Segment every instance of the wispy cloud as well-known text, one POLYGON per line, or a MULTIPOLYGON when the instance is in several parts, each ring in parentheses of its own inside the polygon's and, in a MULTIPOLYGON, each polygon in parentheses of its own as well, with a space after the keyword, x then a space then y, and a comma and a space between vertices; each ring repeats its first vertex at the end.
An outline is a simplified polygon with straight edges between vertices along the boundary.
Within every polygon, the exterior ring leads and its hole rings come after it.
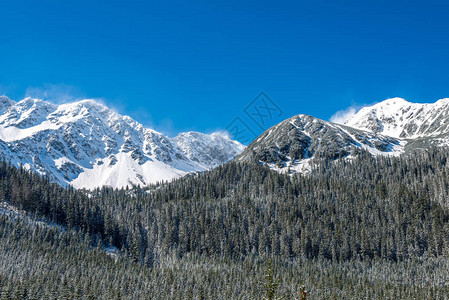
POLYGON ((224 129, 225 130, 220 130, 213 132, 213 134, 217 134, 229 139, 231 139, 231 135, 229 131, 224 129))
POLYGON ((346 121, 355 115, 363 106, 359 105, 354 105, 342 110, 338 111, 333 115, 331 116, 330 121, 336 123, 340 124, 344 124, 345 122, 346 121))
POLYGON ((164 119, 157 124, 154 123, 152 115, 148 112, 147 108, 142 106, 134 107, 128 103, 128 99, 124 98, 107 99, 103 98, 93 98, 86 95, 78 88, 76 86, 64 84, 45 84, 41 86, 34 86, 28 87, 25 93, 25 97, 35 98, 45 100, 55 104, 63 104, 73 102, 84 99, 93 99, 97 102, 106 106, 113 111, 122 115, 128 115, 133 119, 142 124, 146 128, 150 128, 168 135, 174 135, 176 134, 172 120, 164 119))
POLYGON ((71 85, 61 84, 44 84, 43 86, 35 87, 28 87, 25 93, 25 97, 30 97, 45 100, 58 104, 70 102, 81 99, 85 98, 85 95, 76 87, 71 85))

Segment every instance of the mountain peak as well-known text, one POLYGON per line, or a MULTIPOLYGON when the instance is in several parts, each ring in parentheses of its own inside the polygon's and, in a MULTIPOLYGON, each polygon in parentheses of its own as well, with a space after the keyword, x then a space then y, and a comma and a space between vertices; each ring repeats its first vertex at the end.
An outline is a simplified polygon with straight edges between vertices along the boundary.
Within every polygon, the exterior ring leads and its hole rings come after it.
POLYGON ((398 104, 407 104, 411 103, 402 98, 398 97, 393 97, 395 98, 389 98, 377 104, 393 105, 398 104))
POLYGON ((446 107, 449 103, 448 99, 441 99, 434 103, 412 103, 400 98, 392 98, 376 104, 372 106, 365 107, 360 110, 354 115, 350 119, 346 120, 345 125, 360 129, 382 134, 397 138, 414 138, 428 136, 436 136, 448 133, 449 125, 449 111, 446 107))
POLYGON ((4 95, 0 95, 0 103, 7 102, 7 101, 11 101, 10 98, 4 95))
POLYGON ((364 150, 374 154, 399 155, 401 152, 400 144, 398 140, 392 138, 380 136, 341 125, 325 121, 308 115, 300 114, 292 117, 268 129, 252 143, 236 158, 243 161, 251 161, 255 160, 281 172, 287 172, 291 171, 306 172, 310 169, 314 161, 327 158, 334 159, 341 158, 352 157, 364 150))
POLYGON ((173 140, 187 158, 196 161, 208 169, 212 168, 227 162, 235 156, 243 151, 245 147, 237 141, 234 141, 220 133, 206 134, 192 131, 178 134, 173 140))
POLYGON ((100 102, 94 99, 83 99, 72 103, 74 105, 78 105, 88 107, 93 107, 98 108, 111 110, 107 106, 100 102))
POLYGON ((439 99, 436 103, 441 104, 449 104, 449 98, 441 98, 443 99, 439 99))
POLYGON ((27 97, 22 100, 16 103, 16 106, 19 107, 27 109, 29 109, 33 107, 35 108, 39 108, 44 106, 47 107, 52 107, 56 108, 56 105, 53 104, 47 101, 41 99, 29 97, 27 97))
POLYGON ((29 169, 49 177, 52 181, 78 188, 94 188, 106 185, 114 187, 124 187, 128 185, 144 185, 164 180, 170 180, 195 171, 203 171, 227 162, 244 149, 238 142, 216 136, 193 132, 181 134, 172 139, 152 129, 148 129, 128 116, 123 116, 94 99, 86 99, 70 103, 56 105, 46 101, 28 97, 16 103, 3 96, 0 100, 0 151, 4 159, 18 165, 22 164, 29 169))
POLYGON ((10 107, 16 103, 9 98, 5 96, 0 96, 0 113, 2 113, 10 107))
POLYGON ((447 145, 449 141, 447 137, 449 133, 449 99, 445 98, 430 104, 411 103, 401 98, 391 98, 371 106, 362 108, 342 125, 318 119, 311 116, 302 114, 296 115, 268 129, 244 150, 236 159, 246 161, 255 160, 279 172, 308 172, 316 161, 323 159, 352 158, 365 150, 374 155, 399 155, 417 148, 421 149, 433 145, 447 145))
POLYGON ((66 103, 59 106, 62 109, 66 110, 70 110, 80 112, 89 112, 108 111, 112 112, 112 110, 103 104, 93 99, 84 99, 78 101, 66 103))

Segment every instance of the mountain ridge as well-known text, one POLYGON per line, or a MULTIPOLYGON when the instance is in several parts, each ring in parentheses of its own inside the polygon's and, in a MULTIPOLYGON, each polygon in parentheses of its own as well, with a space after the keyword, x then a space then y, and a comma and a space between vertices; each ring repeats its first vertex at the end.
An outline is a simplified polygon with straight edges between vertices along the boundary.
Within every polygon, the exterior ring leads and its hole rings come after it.
POLYGON ((392 98, 370 106, 364 107, 344 122, 345 125, 360 129, 382 134, 398 138, 411 139, 426 137, 434 137, 449 132, 449 98, 444 98, 432 103, 413 103, 401 98, 392 98))
POLYGON ((26 98, 16 103, 3 95, 0 99, 0 145, 4 159, 50 177, 50 179, 63 185, 71 185, 77 188, 94 188, 103 186, 122 187, 129 185, 145 185, 182 176, 190 172, 204 171, 227 162, 243 150, 244 146, 238 142, 218 133, 210 135, 190 132, 180 134, 176 137, 170 138, 152 129, 148 129, 128 116, 122 116, 106 106, 92 99, 86 99, 70 103, 57 105, 40 99, 26 98), (198 144, 202 145, 202 149, 196 149, 198 144))
POLYGON ((285 120, 267 130, 252 143, 240 154, 235 159, 239 161, 245 161, 256 160, 269 166, 276 171, 285 172, 309 172, 314 160, 327 158, 334 159, 357 156, 364 150, 374 155, 380 154, 397 156, 403 153, 403 145, 399 139, 372 133, 347 126, 326 121, 307 115, 299 114, 285 120))
POLYGON ((236 159, 240 161, 246 161, 255 160, 279 172, 288 173, 293 173, 297 172, 306 173, 310 171, 314 163, 318 160, 327 158, 333 160, 340 158, 352 159, 363 151, 367 151, 372 155, 387 155, 398 156, 419 149, 424 149, 434 146, 449 146, 449 98, 441 99, 434 103, 421 104, 409 102, 401 98, 391 98, 371 106, 364 107, 344 122, 338 123, 322 120, 311 116, 300 114, 285 120, 267 130, 245 149, 236 159))
POLYGON ((52 181, 65 185, 91 189, 102 186, 123 187, 131 185, 142 185, 169 180, 194 172, 209 170, 233 159, 240 161, 257 161, 279 172, 293 173, 297 172, 308 173, 317 160, 328 158, 334 160, 339 158, 352 159, 364 151, 374 155, 390 155, 397 156, 419 149, 425 149, 429 147, 449 145, 449 98, 441 99, 434 103, 412 103, 400 98, 392 98, 361 109, 342 123, 326 121, 308 115, 300 114, 287 119, 268 129, 246 147, 222 133, 207 134, 196 132, 183 132, 171 138, 144 126, 128 116, 121 115, 104 105, 92 99, 57 105, 40 99, 26 98, 17 102, 0 95, 0 148, 5 159, 43 175, 49 176, 52 181))

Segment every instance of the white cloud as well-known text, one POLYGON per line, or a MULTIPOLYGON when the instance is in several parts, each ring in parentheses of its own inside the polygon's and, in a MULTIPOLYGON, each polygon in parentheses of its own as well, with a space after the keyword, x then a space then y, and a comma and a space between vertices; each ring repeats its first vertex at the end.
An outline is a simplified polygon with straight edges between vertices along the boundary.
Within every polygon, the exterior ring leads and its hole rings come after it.
POLYGON ((25 93, 25 97, 37 98, 44 100, 48 100, 54 103, 58 104, 70 102, 84 98, 84 96, 78 88, 74 86, 63 84, 44 84, 43 86, 37 87, 28 87, 25 93))
POLYGON ((352 106, 342 110, 338 111, 333 115, 331 116, 330 121, 334 123, 343 124, 357 113, 361 107, 359 106, 352 106))
POLYGON ((231 135, 229 131, 227 130, 219 130, 212 133, 213 134, 219 135, 227 139, 231 139, 231 135))

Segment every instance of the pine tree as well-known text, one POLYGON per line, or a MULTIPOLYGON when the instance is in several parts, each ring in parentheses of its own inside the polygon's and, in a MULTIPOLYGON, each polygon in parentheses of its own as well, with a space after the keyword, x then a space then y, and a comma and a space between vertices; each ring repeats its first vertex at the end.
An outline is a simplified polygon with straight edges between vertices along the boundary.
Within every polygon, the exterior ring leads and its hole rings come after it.
POLYGON ((280 299, 276 297, 276 292, 280 282, 279 279, 275 279, 274 276, 272 267, 272 263, 270 259, 268 259, 266 263, 265 270, 264 278, 263 287, 266 293, 266 295, 263 299, 267 300, 271 300, 280 299))

